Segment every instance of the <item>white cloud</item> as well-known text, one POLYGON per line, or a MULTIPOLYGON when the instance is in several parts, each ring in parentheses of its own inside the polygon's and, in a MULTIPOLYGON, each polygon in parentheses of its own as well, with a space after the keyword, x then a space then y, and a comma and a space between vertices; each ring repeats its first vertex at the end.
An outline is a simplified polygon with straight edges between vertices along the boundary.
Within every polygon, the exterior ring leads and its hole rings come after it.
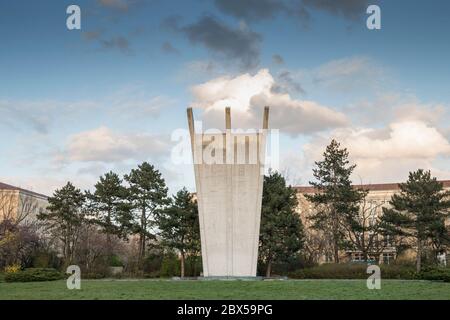
POLYGON ((58 153, 56 160, 62 162, 99 162, 108 163, 125 161, 131 159, 139 159, 143 161, 149 158, 157 158, 170 153, 169 137, 158 136, 154 136, 146 134, 117 134, 107 127, 103 126, 93 130, 81 132, 70 136, 67 144, 63 152, 58 153))
POLYGON ((362 99, 349 105, 344 109, 346 113, 351 114, 355 122, 368 126, 381 125, 385 125, 392 122, 409 121, 420 121, 438 127, 442 130, 442 126, 447 127, 450 119, 449 107, 441 103, 425 103, 421 101, 413 95, 407 94, 395 93, 394 92, 378 94, 373 100, 362 99))
POLYGON ((376 133, 377 129, 352 130, 352 132, 342 137, 342 141, 346 144, 348 144, 352 151, 353 157, 360 158, 384 159, 393 158, 410 158, 423 159, 434 158, 439 155, 450 155, 450 145, 446 138, 439 133, 437 129, 419 121, 405 121, 403 122, 392 123, 389 127, 389 135, 386 139, 380 138, 373 138, 369 135, 376 133))
POLYGON ((309 143, 303 146, 303 158, 300 158, 303 165, 302 172, 311 179, 311 171, 314 161, 320 160, 327 144, 334 138, 349 150, 351 161, 357 165, 354 177, 354 182, 359 184, 359 180, 376 183, 402 181, 406 179, 409 172, 420 168, 432 170, 433 174, 443 179, 450 177, 450 166, 446 165, 438 167, 435 166, 436 160, 442 158, 450 159, 450 141, 435 128, 421 121, 403 121, 392 123, 387 127, 382 129, 362 128, 348 128, 335 130, 331 135, 323 135, 314 139, 309 143))
POLYGON ((227 76, 216 78, 192 88, 194 100, 191 106, 204 109, 204 119, 207 126, 222 128, 224 120, 224 108, 228 106, 232 107, 232 120, 234 128, 260 128, 261 122, 262 110, 265 105, 270 106, 270 127, 280 129, 288 134, 295 135, 302 133, 308 133, 346 126, 349 122, 344 114, 312 101, 302 101, 294 99, 287 93, 278 93, 271 89, 277 84, 268 69, 262 69, 254 75, 247 73, 234 77, 227 76))

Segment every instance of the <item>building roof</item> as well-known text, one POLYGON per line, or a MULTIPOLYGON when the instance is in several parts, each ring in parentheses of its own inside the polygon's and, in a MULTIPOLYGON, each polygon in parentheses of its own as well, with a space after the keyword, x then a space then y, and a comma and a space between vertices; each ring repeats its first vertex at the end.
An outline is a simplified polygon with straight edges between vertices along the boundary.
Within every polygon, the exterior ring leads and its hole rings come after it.
POLYGON ((48 196, 28 190, 14 186, 0 182, 0 190, 5 190, 18 191, 34 196, 39 197, 48 198, 48 196))
MULTIPOLYGON (((381 184, 370 184, 354 185, 354 187, 365 189, 371 191, 384 191, 399 190, 399 183, 383 183, 381 184)), ((293 187, 297 192, 302 193, 313 193, 315 192, 315 188, 311 186, 297 186, 293 187)), ((446 188, 450 188, 450 180, 440 180, 439 182, 443 183, 445 189, 446 188)))

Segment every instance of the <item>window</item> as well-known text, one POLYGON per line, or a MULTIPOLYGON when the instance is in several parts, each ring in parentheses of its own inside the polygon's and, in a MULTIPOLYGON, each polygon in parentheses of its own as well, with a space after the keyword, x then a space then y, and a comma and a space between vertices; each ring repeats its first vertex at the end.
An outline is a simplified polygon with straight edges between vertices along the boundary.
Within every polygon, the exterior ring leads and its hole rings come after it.
POLYGON ((364 259, 363 254, 359 252, 354 252, 356 253, 352 253, 352 261, 357 262, 364 261, 364 259))
POLYGON ((385 247, 391 247, 393 246, 391 237, 389 235, 385 235, 383 238, 383 243, 385 247))
POLYGON ((390 262, 395 260, 395 254, 393 253, 383 253, 383 263, 386 264, 390 264, 390 262))

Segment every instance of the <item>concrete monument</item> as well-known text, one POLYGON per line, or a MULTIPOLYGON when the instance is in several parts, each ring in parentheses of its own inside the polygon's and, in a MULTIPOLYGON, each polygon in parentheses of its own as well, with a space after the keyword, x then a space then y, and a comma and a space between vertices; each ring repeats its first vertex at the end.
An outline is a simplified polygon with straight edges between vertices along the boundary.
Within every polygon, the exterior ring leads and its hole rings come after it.
POLYGON ((239 131, 231 129, 231 115, 230 108, 226 108, 225 116, 226 132, 216 133, 195 132, 192 108, 187 111, 194 166, 200 225, 203 272, 205 277, 255 277, 257 265, 260 222, 266 141, 266 134, 268 127, 269 108, 265 106, 263 118, 263 130, 255 130, 239 131))

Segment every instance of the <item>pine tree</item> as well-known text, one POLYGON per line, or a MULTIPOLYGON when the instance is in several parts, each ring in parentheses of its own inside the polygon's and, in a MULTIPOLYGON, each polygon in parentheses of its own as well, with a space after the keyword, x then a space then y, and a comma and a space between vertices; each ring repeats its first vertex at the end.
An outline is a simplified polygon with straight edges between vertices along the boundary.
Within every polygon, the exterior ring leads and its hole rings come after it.
POLYGON ((322 231, 325 235, 330 240, 335 262, 339 264, 339 250, 345 246, 344 225, 346 216, 354 216, 358 215, 359 209, 359 203, 365 196, 367 192, 353 188, 350 176, 357 165, 350 165, 348 158, 349 154, 346 148, 341 149, 339 144, 334 138, 326 148, 323 160, 315 162, 315 167, 312 171, 316 181, 310 183, 317 191, 311 195, 306 195, 306 197, 315 207, 314 213, 311 217, 313 229, 322 231))
POLYGON ((295 210, 298 204, 295 190, 289 186, 286 186, 286 181, 280 174, 275 172, 264 177, 260 234, 259 253, 259 257, 262 262, 266 264, 266 276, 270 277, 273 262, 284 262, 296 256, 303 245, 303 226, 299 216, 295 210))
POLYGON ((155 224, 155 218, 159 213, 168 203, 167 194, 168 190, 161 174, 154 166, 144 161, 137 169, 131 170, 130 174, 124 176, 129 185, 128 192, 128 198, 132 206, 135 215, 136 225, 135 230, 139 235, 139 262, 145 256, 146 250, 146 243, 149 238, 155 238, 154 234, 150 230, 155 224))
POLYGON ((425 171, 421 169, 414 172, 410 172, 407 182, 399 185, 401 193, 393 195, 390 202, 391 208, 383 208, 383 220, 386 232, 393 235, 410 237, 415 239, 417 252, 416 262, 417 272, 421 271, 423 249, 427 240, 436 241, 442 241, 439 237, 446 236, 445 219, 449 216, 450 208, 450 192, 443 189, 443 184, 437 181, 436 177, 432 177, 430 171, 425 171))
POLYGON ((46 227, 63 243, 63 255, 65 264, 70 265, 74 260, 74 256, 78 242, 78 238, 85 215, 83 207, 85 203, 85 197, 81 190, 74 187, 75 186, 69 181, 64 187, 54 192, 53 196, 48 198, 49 205, 46 210, 39 213, 38 215, 38 219, 44 222, 46 227))
POLYGON ((169 207, 162 211, 158 218, 158 225, 163 244, 171 249, 175 249, 179 251, 181 259, 181 277, 185 277, 185 262, 187 254, 196 255, 200 250, 200 243, 199 220, 197 202, 193 200, 193 196, 183 187, 172 199, 171 204, 169 207))
POLYGON ((127 196, 127 189, 122 185, 122 181, 116 173, 111 171, 102 176, 101 176, 99 181, 95 184, 95 189, 94 193, 87 192, 87 197, 90 201, 91 209, 93 209, 95 216, 95 222, 100 225, 107 238, 107 252, 109 258, 112 254, 112 249, 111 236, 116 236, 120 238, 126 238, 129 231, 131 216, 130 207, 126 200, 127 196))

